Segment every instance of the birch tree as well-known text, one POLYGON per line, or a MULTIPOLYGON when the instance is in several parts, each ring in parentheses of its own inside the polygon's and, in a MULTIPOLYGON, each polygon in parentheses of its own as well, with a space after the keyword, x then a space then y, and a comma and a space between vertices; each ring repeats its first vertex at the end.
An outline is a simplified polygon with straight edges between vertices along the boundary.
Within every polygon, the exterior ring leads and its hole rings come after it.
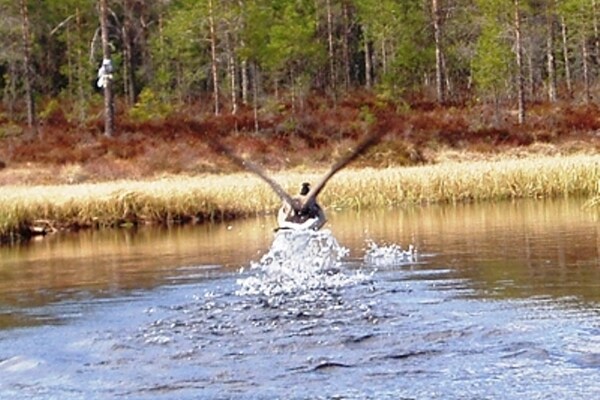
POLYGON ((444 81, 444 77, 442 39, 442 20, 441 16, 442 12, 440 6, 441 0, 431 0, 431 9, 434 31, 435 53, 436 87, 437 101, 441 104, 445 102, 444 81))
POLYGON ((517 68, 517 87, 518 119, 519 124, 524 124, 526 115, 525 102, 525 76, 523 58, 523 46, 521 22, 521 5, 520 0, 513 0, 513 12, 514 20, 513 18, 515 56, 517 68))
POLYGON ((555 49, 555 29, 556 19, 555 0, 547 0, 545 11, 546 33, 546 48, 547 82, 547 97, 549 101, 553 103, 557 101, 557 83, 556 72, 555 49))
POLYGON ((53 48, 64 48, 64 53, 57 57, 58 64, 57 76, 52 81, 59 81, 66 79, 67 85, 60 88, 61 96, 69 101, 62 105, 69 117, 79 122, 84 122, 87 117, 87 110, 92 94, 93 87, 88 83, 94 80, 98 66, 90 61, 90 44, 98 25, 98 19, 93 0, 48 0, 46 3, 52 18, 47 17, 50 29, 48 39, 56 42, 53 48))
POLYGON ((99 0, 99 15, 101 30, 102 51, 103 57, 102 64, 98 74, 99 82, 99 86, 103 87, 104 95, 104 114, 105 124, 104 135, 111 138, 114 134, 114 116, 113 79, 113 68, 109 30, 108 15, 109 11, 108 6, 108 0, 99 0))
POLYGON ((33 89, 33 84, 34 76, 33 71, 31 45, 31 36, 28 5, 26 0, 20 0, 20 9, 22 29, 23 62, 25 71, 24 76, 25 98, 27 110, 27 123, 29 128, 35 131, 36 117, 33 89))
POLYGON ((496 119, 498 119, 501 99, 509 92, 512 67, 510 62, 513 58, 511 54, 511 46, 506 38, 505 31, 507 20, 504 5, 499 1, 477 0, 480 12, 480 26, 481 32, 477 39, 471 67, 477 95, 484 101, 492 100, 496 111, 496 119))
POLYGON ((179 3, 178 5, 163 9, 159 17, 159 28, 150 40, 150 51, 152 55, 155 73, 150 85, 157 93, 162 102, 191 103, 197 95, 200 87, 213 95, 213 103, 212 110, 215 111, 214 100, 214 94, 211 83, 212 75, 212 63, 208 22, 208 10, 205 3, 195 2, 179 3))
MULTIPOLYGON (((557 7, 561 19, 563 35, 563 51, 565 63, 565 69, 568 73, 567 80, 578 80, 582 86, 583 100, 588 102, 592 97, 592 86, 593 76, 591 58, 591 54, 595 40, 595 2, 592 0, 562 0, 557 7), (572 65, 571 60, 577 60, 577 65, 572 65), (578 70, 578 78, 574 76, 578 70)), ((571 84, 570 92, 574 90, 571 84)))
POLYGON ((215 9, 213 4, 213 0, 208 0, 208 18, 209 36, 211 55, 211 73, 213 89, 214 114, 217 115, 220 113, 219 96, 219 76, 217 54, 217 40, 215 16, 215 9))
MULTIPOLYGON (((428 37, 428 24, 430 20, 426 15, 425 4, 420 0, 356 0, 358 20, 363 30, 362 41, 371 47, 365 47, 365 55, 372 50, 373 68, 372 74, 376 82, 383 90, 400 92, 413 89, 422 85, 427 82, 431 71, 435 71, 435 58, 434 47, 428 37)), ((365 70, 370 69, 367 64, 365 70)), ((364 60, 371 62, 368 58, 364 60)))

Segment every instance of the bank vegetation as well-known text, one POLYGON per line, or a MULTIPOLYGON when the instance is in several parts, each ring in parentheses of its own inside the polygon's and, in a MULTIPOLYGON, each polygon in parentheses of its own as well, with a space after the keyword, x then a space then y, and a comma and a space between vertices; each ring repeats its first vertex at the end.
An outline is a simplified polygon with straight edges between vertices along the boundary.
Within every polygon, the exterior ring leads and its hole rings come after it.
MULTIPOLYGON (((64 228, 74 229, 96 227, 134 226, 140 224, 165 224, 224 220, 273 213, 281 202, 264 182, 249 174, 239 172, 230 174, 206 174, 194 176, 167 176, 151 180, 122 180, 110 182, 65 185, 15 186, 0 186, 0 235, 5 242, 64 228)), ((320 201, 326 209, 354 209, 400 207, 437 203, 451 203, 529 198, 586 197, 592 199, 600 194, 600 155, 574 155, 553 157, 544 156, 521 159, 503 159, 492 161, 446 162, 434 165, 403 167, 346 169, 335 176, 321 195, 320 201)), ((273 177, 291 192, 295 192, 303 181, 317 181, 321 173, 288 171, 275 173, 273 177)))

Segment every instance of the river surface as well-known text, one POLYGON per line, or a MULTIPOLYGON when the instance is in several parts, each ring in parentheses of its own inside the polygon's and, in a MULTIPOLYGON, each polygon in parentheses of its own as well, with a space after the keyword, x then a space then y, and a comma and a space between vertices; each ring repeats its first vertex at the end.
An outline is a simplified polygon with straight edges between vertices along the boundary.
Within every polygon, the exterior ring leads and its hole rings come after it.
POLYGON ((600 399, 600 224, 596 215, 583 210, 580 200, 465 205, 338 213, 330 210, 327 228, 316 234, 273 233, 274 216, 216 225, 96 231, 55 235, 18 247, 0 248, 0 399, 507 399, 600 399))

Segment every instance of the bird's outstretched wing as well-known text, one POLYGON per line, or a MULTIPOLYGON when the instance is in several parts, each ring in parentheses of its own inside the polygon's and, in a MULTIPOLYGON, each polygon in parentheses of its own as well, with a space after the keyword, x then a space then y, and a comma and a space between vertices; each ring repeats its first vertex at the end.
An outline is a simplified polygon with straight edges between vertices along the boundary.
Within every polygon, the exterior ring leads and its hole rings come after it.
POLYGON ((217 139, 213 137, 209 137, 209 143, 211 147, 226 156, 237 165, 255 174, 265 181, 275 192, 281 199, 281 200, 293 206, 292 198, 277 182, 267 175, 265 171, 261 167, 254 163, 239 156, 217 139))
POLYGON ((215 137, 208 137, 210 146, 217 151, 225 155, 237 165, 255 174, 264 180, 277 194, 281 199, 287 203, 297 211, 303 211, 309 207, 315 200, 318 195, 323 189, 328 181, 340 170, 366 151, 370 147, 377 143, 386 132, 384 129, 378 129, 367 136, 349 153, 341 159, 337 161, 323 177, 308 193, 301 203, 294 201, 292 197, 258 165, 237 155, 229 148, 222 143, 215 137))
POLYGON ((313 186, 305 198, 302 205, 302 209, 306 208, 310 204, 315 201, 316 198, 325 186, 328 181, 340 170, 355 159, 362 154, 369 148, 378 142, 386 131, 382 129, 378 129, 364 138, 353 150, 341 159, 337 161, 325 175, 321 179, 317 184, 313 186))

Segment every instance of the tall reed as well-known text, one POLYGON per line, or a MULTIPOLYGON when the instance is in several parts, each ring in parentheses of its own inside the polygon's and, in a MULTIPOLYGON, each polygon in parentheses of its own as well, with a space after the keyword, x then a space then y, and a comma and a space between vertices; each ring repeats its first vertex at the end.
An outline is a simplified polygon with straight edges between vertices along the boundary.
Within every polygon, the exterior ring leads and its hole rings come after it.
POLYGON ((335 178, 322 197, 324 203, 334 203, 342 207, 357 205, 364 207, 392 206, 406 204, 495 200, 522 198, 547 198, 563 196, 591 196, 597 193, 598 182, 600 181, 600 156, 592 155, 576 155, 578 156, 552 157, 459 163, 447 163, 428 166, 384 169, 378 170, 345 171, 335 178))
MULTIPOLYGON (((220 220, 274 212, 281 202, 266 184, 254 176, 244 172, 226 175, 174 176, 145 181, 118 181, 105 183, 49 186, 8 186, 0 188, 0 237, 4 240, 14 235, 31 233, 31 227, 42 222, 57 227, 94 227, 113 226, 126 223, 159 223, 212 220, 220 220)), ((563 196, 599 196, 600 168, 600 155, 577 155, 572 156, 517 159, 489 162, 448 163, 416 167, 377 169, 345 169, 332 179, 319 198, 325 208, 370 208, 429 203, 495 200, 522 198, 545 198, 563 196)), ((296 193, 303 181, 316 182, 323 171, 307 174, 289 171, 274 174, 274 178, 292 193, 296 193)))

